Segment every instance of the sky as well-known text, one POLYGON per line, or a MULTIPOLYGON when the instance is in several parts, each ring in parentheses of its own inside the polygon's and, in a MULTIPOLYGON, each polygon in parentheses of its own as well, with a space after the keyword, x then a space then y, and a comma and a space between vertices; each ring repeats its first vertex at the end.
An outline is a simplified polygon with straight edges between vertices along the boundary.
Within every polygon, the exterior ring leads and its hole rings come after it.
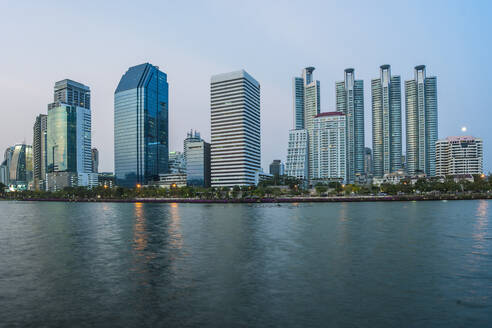
POLYGON ((292 78, 299 75, 305 66, 315 66, 314 77, 321 83, 321 111, 333 111, 335 107, 335 82, 342 80, 344 68, 354 67, 356 79, 364 80, 365 104, 365 145, 372 148, 370 80, 379 76, 379 65, 390 63, 393 75, 400 75, 403 80, 413 79, 413 66, 426 64, 428 76, 435 75, 438 79, 438 94, 439 138, 464 134, 482 138, 484 142, 484 172, 492 171, 491 141, 492 99, 492 1, 486 1, 261 1, 51 1, 0 1, 0 155, 9 146, 20 142, 32 143, 32 130, 36 115, 47 112, 47 104, 53 101, 54 82, 67 78, 83 83, 91 88, 92 128, 92 145, 100 150, 100 171, 114 171, 113 129, 114 91, 121 77, 129 67, 148 62, 157 66, 167 74, 169 84, 170 150, 183 150, 183 140, 190 129, 198 130, 206 141, 210 141, 210 76, 243 68, 260 82, 261 88, 262 165, 266 172, 272 159, 286 160, 288 132, 293 126, 292 78), (463 126, 467 127, 467 133, 460 131, 463 126))

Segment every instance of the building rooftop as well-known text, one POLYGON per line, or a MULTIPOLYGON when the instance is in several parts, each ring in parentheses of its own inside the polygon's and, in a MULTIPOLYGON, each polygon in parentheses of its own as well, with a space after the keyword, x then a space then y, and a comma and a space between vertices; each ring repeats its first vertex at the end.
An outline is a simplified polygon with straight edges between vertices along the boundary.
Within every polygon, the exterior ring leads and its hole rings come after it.
POLYGON ((341 112, 334 111, 332 112, 323 112, 315 116, 315 118, 317 117, 334 116, 345 116, 345 114, 341 112))
POLYGON ((255 79, 243 69, 240 70, 226 73, 225 73, 214 75, 211 78, 211 83, 214 83, 226 81, 233 80, 241 78, 245 78, 253 84, 258 87, 260 87, 260 86, 259 82, 255 79))

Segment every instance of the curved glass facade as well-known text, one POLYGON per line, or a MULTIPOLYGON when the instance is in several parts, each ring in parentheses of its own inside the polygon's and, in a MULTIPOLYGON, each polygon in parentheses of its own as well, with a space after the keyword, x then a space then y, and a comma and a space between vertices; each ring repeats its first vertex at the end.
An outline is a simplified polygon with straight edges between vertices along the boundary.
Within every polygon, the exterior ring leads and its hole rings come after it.
POLYGON ((159 70, 156 66, 147 63, 132 67, 123 75, 115 92, 114 123, 115 153, 115 176, 117 186, 134 187, 138 184, 146 184, 151 180, 157 178, 159 174, 167 173, 168 169, 168 90, 167 75, 159 70))
POLYGON ((76 144, 77 114, 76 107, 64 104, 58 104, 58 106, 48 110, 47 133, 47 172, 77 172, 77 142, 76 144))

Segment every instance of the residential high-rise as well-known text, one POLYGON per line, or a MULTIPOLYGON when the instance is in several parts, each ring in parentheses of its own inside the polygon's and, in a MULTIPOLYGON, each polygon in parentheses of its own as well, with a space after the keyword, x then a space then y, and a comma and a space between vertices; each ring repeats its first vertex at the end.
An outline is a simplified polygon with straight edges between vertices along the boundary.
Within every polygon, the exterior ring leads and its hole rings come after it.
POLYGON ((344 81, 336 82, 336 105, 337 111, 346 114, 347 160, 347 182, 354 183, 357 176, 364 174, 364 150, 365 146, 364 133, 364 101, 363 80, 355 80, 354 72, 354 68, 349 68, 344 71, 345 76, 344 81))
MULTIPOLYGON (((210 162, 211 158, 210 154, 210 144, 201 139, 197 140, 195 137, 195 140, 187 140, 185 143, 187 185, 191 186, 210 187, 210 162)), ((194 136, 197 136, 196 132, 194 136)))
POLYGON ((439 176, 469 174, 483 174, 483 144, 482 139, 476 138, 469 136, 456 136, 454 137, 448 137, 443 140, 438 140, 436 143, 436 175, 439 176))
POLYGON ((308 133, 306 129, 301 129, 295 130, 289 130, 289 136, 287 158, 286 162, 285 175, 293 177, 303 180, 308 180, 308 133))
POLYGON ((373 156, 374 176, 378 177, 382 177, 386 174, 395 172, 402 169, 402 134, 401 111, 401 80, 400 76, 391 76, 391 65, 382 65, 380 68, 380 77, 371 81, 372 107, 372 122, 373 156))
POLYGON ((293 103, 294 125, 294 129, 298 130, 305 128, 304 123, 304 83, 304 77, 293 77, 293 103))
POLYGON ((308 67, 303 70, 304 90, 304 127, 308 132, 308 174, 309 178, 313 177, 313 169, 315 155, 313 149, 314 144, 312 138, 312 134, 314 127, 314 117, 320 113, 320 82, 317 80, 313 80, 312 74, 315 68, 313 67, 308 67))
POLYGON ((373 163, 372 152, 371 148, 365 147, 364 164, 365 173, 366 177, 372 176, 373 174, 373 163))
POLYGON ((168 173, 168 112, 169 108, 167 75, 157 67, 147 63, 131 67, 122 77, 115 91, 114 102, 115 177, 117 185, 128 187, 146 184, 150 181, 158 178, 159 174, 168 173))
POLYGON ((437 140, 438 132, 437 77, 426 77, 426 70, 424 65, 415 66, 414 74, 415 74, 414 80, 405 81, 406 132, 406 166, 408 174, 413 175, 421 172, 429 176, 436 176, 436 163, 435 144, 437 140))
POLYGON ((269 166, 269 172, 272 176, 277 177, 284 175, 284 164, 280 161, 282 160, 273 160, 271 164, 269 166))
POLYGON ((91 172, 96 173, 98 173, 99 161, 99 152, 97 148, 92 148, 91 151, 91 158, 92 168, 91 172))
POLYGON ((346 143, 348 139, 346 136, 347 131, 346 122, 347 115, 341 112, 324 112, 319 114, 315 117, 312 141, 313 141, 313 153, 314 155, 312 177, 313 181, 335 181, 346 182, 348 177, 347 170, 347 147, 346 143))
POLYGON ((213 187, 255 185, 255 174, 261 167, 260 100, 260 84, 244 70, 216 75, 211 77, 211 183, 213 187))
POLYGON ((41 114, 36 117, 36 120, 33 129, 33 182, 35 190, 45 190, 45 184, 47 169, 47 126, 48 116, 44 114, 41 114))

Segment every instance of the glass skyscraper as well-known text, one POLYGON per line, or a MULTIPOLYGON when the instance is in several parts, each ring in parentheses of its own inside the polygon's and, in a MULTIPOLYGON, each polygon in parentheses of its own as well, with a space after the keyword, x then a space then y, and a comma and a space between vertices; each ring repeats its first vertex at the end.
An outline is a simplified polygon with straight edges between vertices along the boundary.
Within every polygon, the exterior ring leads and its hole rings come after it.
POLYGON ((300 77, 293 77, 293 103, 294 109, 293 107, 294 119, 294 129, 298 130, 300 129, 304 129, 304 78, 300 77))
POLYGON ((157 67, 147 63, 129 68, 122 77, 115 91, 114 100, 114 107, 115 171, 116 185, 134 188, 137 184, 147 184, 150 180, 157 179, 158 175, 168 173, 168 112, 169 108, 167 75, 157 67))
POLYGON ((195 130, 195 134, 190 134, 184 144, 184 151, 186 155, 186 167, 187 185, 191 186, 210 187, 210 180, 211 176, 210 165, 211 155, 210 148, 210 144, 201 139, 195 130))
POLYGON ((27 189, 29 185, 32 181, 33 173, 32 145, 20 144, 16 144, 13 148, 12 156, 9 165, 8 169, 9 179, 9 184, 22 189, 27 189))
POLYGON ((364 150, 365 146, 364 133, 364 101, 363 80, 355 80, 353 67, 344 70, 344 81, 336 82, 336 105, 337 111, 346 115, 347 161, 347 182, 351 183, 355 183, 355 177, 364 174, 364 150))
POLYGON ((413 175, 423 172, 428 176, 436 176, 436 144, 438 133, 437 92, 437 77, 426 77, 426 72, 424 64, 415 67, 414 73, 415 75, 414 80, 405 81, 406 132, 406 167, 408 174, 413 175))
POLYGON ((89 173, 92 171, 91 154, 91 123, 90 88, 78 82, 69 79, 65 79, 55 83, 54 92, 54 102, 48 105, 46 149, 47 165, 47 173, 61 172, 80 173, 89 173))
POLYGON ((378 177, 382 177, 386 174, 395 172, 402 169, 402 134, 401 111, 401 80, 400 76, 391 76, 391 69, 390 65, 382 65, 380 68, 380 77, 371 81, 372 101, 373 161, 374 176, 378 177))

